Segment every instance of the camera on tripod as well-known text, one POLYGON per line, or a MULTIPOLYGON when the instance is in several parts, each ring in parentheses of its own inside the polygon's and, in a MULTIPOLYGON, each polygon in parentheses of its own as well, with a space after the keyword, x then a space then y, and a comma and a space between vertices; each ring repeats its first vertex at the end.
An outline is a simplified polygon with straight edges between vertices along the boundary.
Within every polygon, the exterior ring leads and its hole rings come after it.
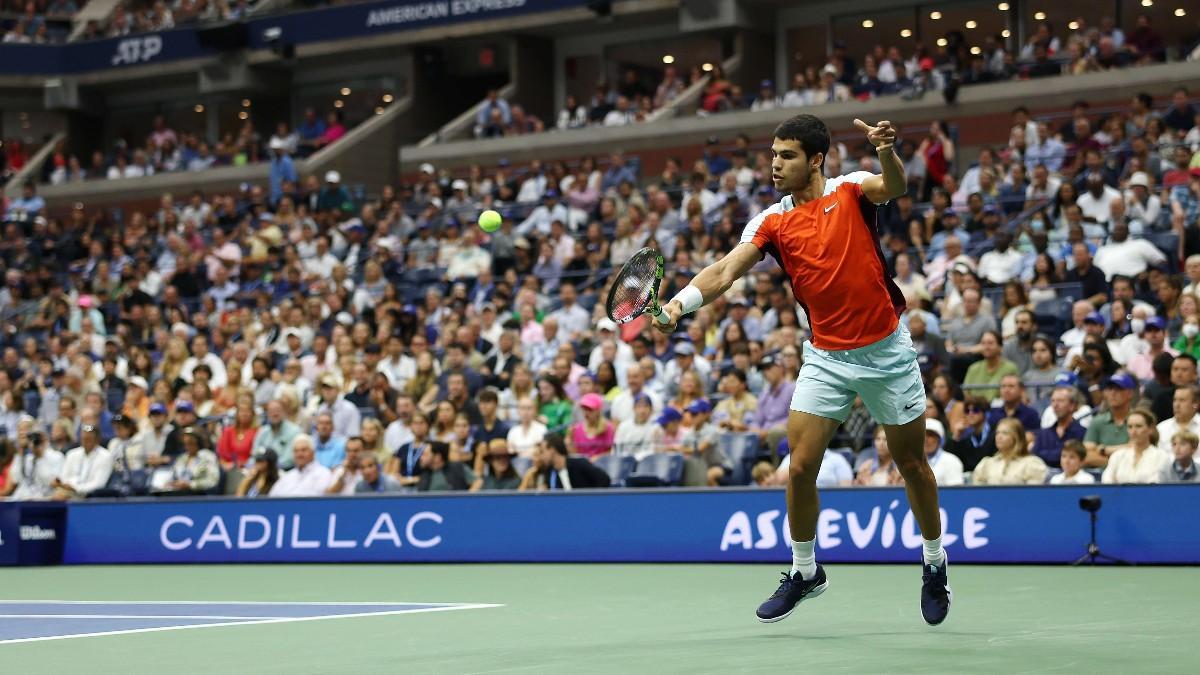
POLYGON ((1095 513, 1101 508, 1102 500, 1100 496, 1096 495, 1090 495, 1079 498, 1079 508, 1090 513, 1095 513))

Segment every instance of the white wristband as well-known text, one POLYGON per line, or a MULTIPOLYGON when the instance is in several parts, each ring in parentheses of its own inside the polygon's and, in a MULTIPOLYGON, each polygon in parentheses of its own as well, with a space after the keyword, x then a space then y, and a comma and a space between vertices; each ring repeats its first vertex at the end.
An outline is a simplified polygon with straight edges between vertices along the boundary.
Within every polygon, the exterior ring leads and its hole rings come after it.
POLYGON ((703 306, 704 300, 702 292, 693 285, 689 284, 677 294, 672 301, 677 301, 681 304, 683 315, 689 314, 696 311, 703 306))

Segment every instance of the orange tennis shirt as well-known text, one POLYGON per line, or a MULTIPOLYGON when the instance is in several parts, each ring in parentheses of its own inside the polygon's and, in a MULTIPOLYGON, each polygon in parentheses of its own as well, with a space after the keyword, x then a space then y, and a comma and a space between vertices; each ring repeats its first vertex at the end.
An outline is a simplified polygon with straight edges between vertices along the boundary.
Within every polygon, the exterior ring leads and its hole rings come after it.
POLYGON ((826 180, 823 197, 796 206, 790 194, 748 222, 741 239, 741 243, 752 243, 764 253, 772 255, 790 277, 795 297, 807 314, 813 335, 813 346, 827 351, 859 348, 878 342, 894 332, 906 304, 901 291, 887 274, 876 225, 876 206, 863 193, 860 182, 873 174, 863 171, 826 180))

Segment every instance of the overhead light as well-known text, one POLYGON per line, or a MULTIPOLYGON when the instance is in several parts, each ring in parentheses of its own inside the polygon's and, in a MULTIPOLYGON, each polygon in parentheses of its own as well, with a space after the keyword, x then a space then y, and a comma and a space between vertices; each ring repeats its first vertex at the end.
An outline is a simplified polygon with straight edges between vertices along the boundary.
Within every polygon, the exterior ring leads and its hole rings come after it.
POLYGON ((977 22, 973 20, 969 20, 965 23, 965 27, 968 29, 973 29, 977 27, 977 22))
POLYGON ((1186 15, 1186 13, 1185 9, 1181 8, 1177 8, 1174 13, 1174 15, 1178 17, 1182 17, 1186 15))
POLYGON ((341 88, 340 92, 342 96, 349 96, 351 93, 351 89, 348 87, 345 87, 341 88))
POLYGON ((662 57, 662 62, 665 64, 673 64, 675 61, 675 57, 669 54, 662 57))
POLYGON ((248 99, 243 99, 241 103, 242 107, 243 107, 247 108, 251 106, 251 101, 248 99))
POLYGON ((242 120, 247 120, 249 116, 248 112, 244 111, 242 111, 238 113, 238 118, 242 120))
POLYGON ((1141 5, 1145 7, 1149 7, 1153 5, 1153 0, 1142 0, 1141 5))
POLYGON ((204 105, 200 104, 196 104, 194 107, 194 111, 197 113, 203 113, 205 109, 204 105))
POLYGON ((939 38, 936 42, 937 46, 941 47, 945 47, 949 44, 946 38, 939 38))
POLYGON ((907 38, 911 37, 913 33, 912 32, 911 30, 906 28, 907 29, 902 29, 900 32, 900 36, 903 38, 907 38))
POLYGON ((942 18, 942 16, 941 12, 936 11, 932 11, 929 16, 931 20, 938 20, 942 18))
POLYGON ((1080 24, 1076 21, 1072 21, 1068 23, 1068 28, 1071 30, 1078 30, 1080 24))
POLYGON ((335 108, 341 108, 344 106, 344 102, 340 99, 336 100, 335 100, 333 104, 335 108))
POLYGON ((384 94, 381 100, 385 103, 389 103, 393 102, 394 98, 395 97, 391 94, 384 94))
POLYGON ((870 19, 866 19, 862 21, 862 27, 867 28, 871 28, 875 25, 873 20, 870 19))
POLYGON ((977 46, 974 46, 970 48, 970 53, 974 55, 978 55, 982 52, 981 48, 977 46))
POLYGON ((382 115, 385 111, 385 110, 381 105, 380 107, 376 107, 375 112, 376 115, 382 115))
POLYGON ((709 63, 704 63, 701 67, 702 71, 707 72, 708 72, 712 71, 714 67, 713 64, 709 63))
POLYGON ((1046 13, 1041 11, 1037 11, 1034 15, 1035 20, 1041 21, 1046 19, 1046 13))
POLYGON ((1004 38, 1008 38, 1011 36, 1011 32, 1009 29, 1005 29, 1001 31, 1001 36, 1004 38))
POLYGON ((1002 2, 997 5, 997 9, 1000 11, 1007 11, 1011 8, 1008 2, 1002 2))

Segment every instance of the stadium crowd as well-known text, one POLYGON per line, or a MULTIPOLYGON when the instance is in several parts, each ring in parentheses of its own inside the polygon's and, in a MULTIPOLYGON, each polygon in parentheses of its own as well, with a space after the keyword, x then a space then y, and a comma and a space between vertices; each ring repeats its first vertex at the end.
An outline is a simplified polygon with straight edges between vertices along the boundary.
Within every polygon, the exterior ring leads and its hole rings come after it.
MULTIPOLYGON (((688 171, 672 160, 661 174, 642 176, 636 157, 473 169, 459 176, 424 165, 417 179, 360 201, 332 173, 220 195, 164 195, 159 208, 121 218, 80 206, 61 218, 51 216, 32 185, 4 207, 0 440, 3 492, 23 498, 67 498, 99 495, 233 493, 247 496, 455 489, 563 489, 612 484, 778 484, 787 475, 784 425, 808 327, 781 272, 770 258, 671 337, 649 329, 645 318, 619 327, 603 316, 612 270, 641 246, 657 246, 669 262, 660 296, 670 297, 704 266, 737 244, 742 224, 775 201, 768 161, 742 136, 731 151, 715 139, 688 171), (473 224, 484 208, 501 209, 503 227, 489 236, 473 224)), ((981 149, 977 163, 962 163, 944 122, 903 144, 912 190, 880 210, 881 249, 909 305, 904 313, 929 388, 927 452, 941 483, 1144 482, 1195 480, 1200 324, 1200 117, 1182 88, 1164 103, 1139 95, 1124 109, 1094 113, 1081 103, 1067 120, 1037 119, 1016 108, 1008 145, 981 149)), ((884 440, 861 405, 855 405, 826 457, 821 484, 890 484, 898 480, 884 440)), ((875 169, 873 153, 838 141, 825 162, 827 175, 875 169)))
MULTIPOLYGON (((323 117, 313 108, 307 108, 295 129, 286 121, 277 122, 270 136, 265 140, 256 127, 254 119, 248 113, 236 131, 225 131, 215 143, 210 143, 197 133, 174 131, 162 115, 155 116, 150 130, 141 143, 118 137, 111 152, 95 149, 75 148, 79 154, 73 152, 68 139, 59 140, 40 168, 40 182, 54 185, 87 180, 113 180, 139 178, 163 173, 206 170, 213 167, 240 166, 261 162, 271 162, 272 185, 286 179, 294 182, 298 179, 292 157, 303 158, 340 140, 348 131, 342 110, 329 110, 323 117)), ((25 165, 24 151, 18 146, 16 151, 22 153, 19 165, 25 165)))

